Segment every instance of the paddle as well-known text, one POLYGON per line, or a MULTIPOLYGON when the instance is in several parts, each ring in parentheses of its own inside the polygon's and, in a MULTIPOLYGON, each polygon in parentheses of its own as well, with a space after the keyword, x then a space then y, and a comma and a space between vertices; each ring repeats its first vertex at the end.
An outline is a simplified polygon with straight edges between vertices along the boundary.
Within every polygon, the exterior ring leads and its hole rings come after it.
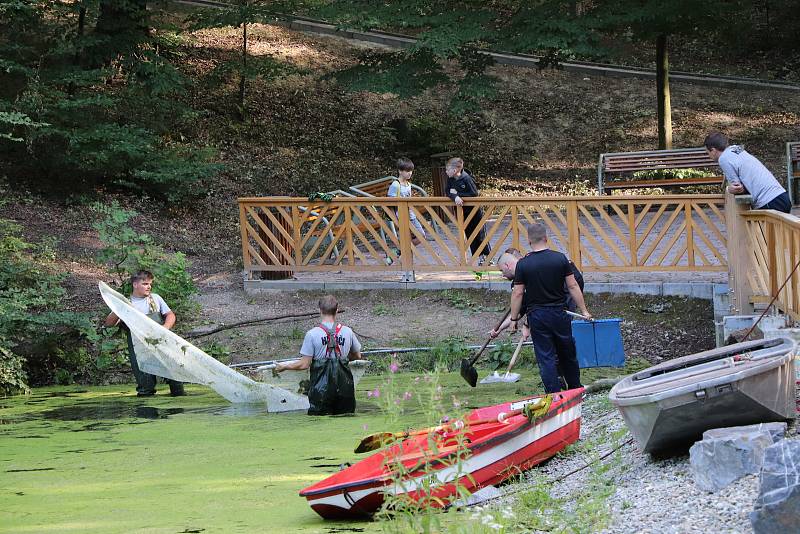
MULTIPOLYGON (((470 359, 472 360, 462 359, 461 364, 460 374, 471 387, 476 387, 478 378, 478 372, 474 366, 475 363, 492 340, 492 337, 490 336, 476 354, 470 359)), ((510 313, 510 307, 503 315, 502 319, 497 324, 494 330, 498 330, 510 313)))
MULTIPOLYGON (((465 422, 461 420, 456 420, 451 423, 430 427, 414 431, 394 432, 378 432, 365 437, 359 443, 353 452, 358 453, 368 452, 379 449, 384 445, 395 440, 403 440, 409 437, 423 435, 448 429, 456 431, 464 428, 465 422)), ((532 400, 521 408, 507 412, 502 412, 495 416, 466 422, 472 427, 489 423, 501 423, 514 416, 524 413, 529 417, 537 417, 546 412, 552 402, 552 398, 549 394, 532 400)))

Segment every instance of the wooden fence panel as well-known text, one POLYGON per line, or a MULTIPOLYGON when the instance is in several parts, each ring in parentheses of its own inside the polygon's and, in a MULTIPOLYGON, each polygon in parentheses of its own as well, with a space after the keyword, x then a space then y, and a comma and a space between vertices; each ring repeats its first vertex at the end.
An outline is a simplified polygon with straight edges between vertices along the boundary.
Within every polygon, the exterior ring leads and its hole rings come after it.
POLYGON ((750 247, 749 260, 750 264, 749 279, 753 302, 769 303, 775 295, 778 308, 796 320, 800 320, 800 269, 794 270, 800 259, 800 219, 794 216, 769 210, 754 210, 740 215, 745 221, 750 247))

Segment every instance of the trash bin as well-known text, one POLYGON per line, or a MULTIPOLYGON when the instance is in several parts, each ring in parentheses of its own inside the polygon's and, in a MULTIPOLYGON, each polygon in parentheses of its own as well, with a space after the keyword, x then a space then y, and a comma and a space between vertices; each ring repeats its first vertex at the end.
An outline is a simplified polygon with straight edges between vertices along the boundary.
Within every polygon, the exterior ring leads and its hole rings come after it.
POLYGON ((575 341, 578 361, 581 368, 600 367, 608 366, 615 367, 623 367, 625 363, 625 356, 620 327, 621 323, 621 318, 613 318, 591 321, 576 320, 572 322, 572 330, 575 341))

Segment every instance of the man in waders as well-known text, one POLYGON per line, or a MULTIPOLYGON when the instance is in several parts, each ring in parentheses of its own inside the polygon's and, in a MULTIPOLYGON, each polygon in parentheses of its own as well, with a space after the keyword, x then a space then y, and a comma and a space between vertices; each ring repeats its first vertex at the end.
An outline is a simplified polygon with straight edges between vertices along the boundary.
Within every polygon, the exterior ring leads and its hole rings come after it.
POLYGON ((338 307, 336 299, 331 295, 320 298, 319 305, 321 318, 320 324, 307 332, 300 350, 300 360, 278 365, 273 369, 276 374, 284 370, 301 370, 310 369, 310 383, 308 395, 310 405, 308 415, 334 415, 355 412, 355 395, 353 378, 347 362, 360 358, 361 344, 351 329, 336 322, 338 307))
MULTIPOLYGON (((176 316, 162 298, 157 294, 152 292, 152 285, 154 277, 151 272, 142 270, 133 275, 131 279, 133 289, 130 299, 132 306, 139 311, 166 328, 171 329, 176 321, 176 316)), ((156 376, 142 372, 139 368, 130 331, 125 325, 120 323, 120 319, 112 311, 105 320, 105 326, 113 326, 120 325, 126 332, 131 366, 137 383, 137 396, 144 397, 156 395, 156 376)), ((185 395, 183 383, 165 378, 172 396, 181 396, 185 395)))

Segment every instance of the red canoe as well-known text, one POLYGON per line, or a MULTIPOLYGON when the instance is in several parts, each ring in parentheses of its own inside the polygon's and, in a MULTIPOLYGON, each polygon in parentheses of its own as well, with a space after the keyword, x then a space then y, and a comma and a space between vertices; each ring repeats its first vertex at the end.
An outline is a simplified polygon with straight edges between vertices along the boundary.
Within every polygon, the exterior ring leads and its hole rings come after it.
POLYGON ((456 483, 471 493, 485 486, 497 484, 550 458, 579 438, 583 387, 554 394, 550 407, 546 413, 532 422, 523 414, 514 415, 501 422, 496 421, 499 414, 514 412, 539 396, 472 410, 466 421, 493 421, 468 425, 466 429, 435 434, 438 444, 435 457, 428 452, 429 440, 427 434, 408 438, 300 491, 300 496, 305 497, 314 511, 326 519, 348 519, 372 516, 381 506, 386 493, 404 494, 417 501, 424 500, 432 506, 447 506, 458 498, 456 483), (454 461, 457 451, 456 439, 461 431, 464 435, 463 443, 468 450, 459 467, 454 461), (400 460, 408 472, 396 485, 392 475, 392 466, 400 460))

